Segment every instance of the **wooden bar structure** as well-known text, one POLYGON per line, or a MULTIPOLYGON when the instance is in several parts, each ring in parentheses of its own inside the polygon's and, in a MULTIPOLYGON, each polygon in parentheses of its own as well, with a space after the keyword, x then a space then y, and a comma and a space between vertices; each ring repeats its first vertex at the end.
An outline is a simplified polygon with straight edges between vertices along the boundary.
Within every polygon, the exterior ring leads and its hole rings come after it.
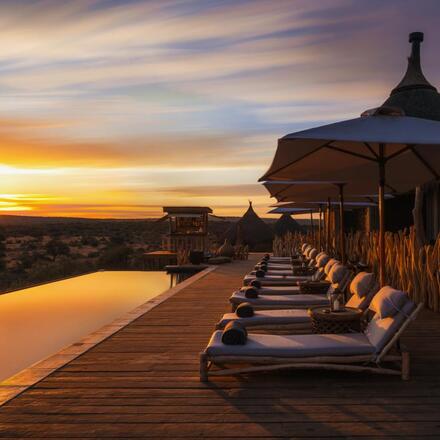
POLYGON ((218 268, 181 291, 0 408, 0 438, 146 438, 163 439, 191 438, 229 439, 316 438, 339 438, 398 439, 437 438, 439 432, 440 378, 438 374, 440 366, 440 322, 437 314, 425 310, 407 331, 403 339, 412 356, 411 380, 403 383, 399 377, 335 371, 298 370, 250 374, 239 377, 215 377, 208 383, 199 382, 199 354, 206 345, 219 316, 228 310, 227 298, 241 283, 243 275, 253 267, 257 259, 254 253, 248 261, 238 261, 218 268))
POLYGON ((208 247, 208 215, 213 212, 210 207, 164 207, 163 210, 169 221, 169 233, 163 237, 163 248, 169 251, 175 252, 184 251, 206 251, 208 247))

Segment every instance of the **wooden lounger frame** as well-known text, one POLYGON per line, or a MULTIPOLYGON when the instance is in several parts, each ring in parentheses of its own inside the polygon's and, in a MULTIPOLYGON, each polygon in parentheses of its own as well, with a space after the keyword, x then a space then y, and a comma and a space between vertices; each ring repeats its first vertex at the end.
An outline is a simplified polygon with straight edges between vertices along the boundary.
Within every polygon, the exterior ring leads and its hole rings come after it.
POLYGON ((209 376, 220 376, 240 374, 264 371, 272 371, 288 369, 317 369, 359 372, 367 372, 390 375, 400 375, 403 380, 409 380, 410 372, 410 356, 408 351, 399 344, 399 339, 403 332, 423 307, 422 302, 405 320, 386 346, 378 354, 350 356, 326 356, 297 358, 260 356, 211 356, 205 351, 200 354, 200 380, 204 382, 209 380, 209 376), (247 364, 248 366, 229 368, 225 364, 247 364), (385 362, 394 362, 397 367, 382 367, 385 362), (215 370, 210 370, 214 366, 219 368, 215 370))
MULTIPOLYGON (((316 305, 312 304, 308 304, 291 306, 283 304, 269 304, 269 300, 267 304, 252 304, 253 310, 271 310, 288 309, 292 308, 297 309, 308 309, 316 305)), ((354 273, 348 269, 347 275, 338 283, 341 291, 343 292, 345 298, 345 293, 349 285, 354 277, 354 273)), ((286 294, 281 293, 279 294, 274 293, 272 294, 267 294, 268 297, 273 296, 286 296, 290 295, 292 296, 299 295, 300 293, 298 290, 298 293, 286 294)), ((242 303, 235 303, 230 300, 231 304, 231 311, 235 312, 237 307, 242 303)), ((324 298, 327 294, 323 294, 324 298)))

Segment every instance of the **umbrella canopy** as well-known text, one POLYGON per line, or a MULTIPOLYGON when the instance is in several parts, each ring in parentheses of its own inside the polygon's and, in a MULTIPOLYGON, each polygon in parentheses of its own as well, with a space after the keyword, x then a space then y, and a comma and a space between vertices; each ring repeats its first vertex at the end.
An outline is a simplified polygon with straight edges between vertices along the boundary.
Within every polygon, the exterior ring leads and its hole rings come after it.
POLYGON ((382 108, 366 112, 359 118, 327 125, 287 135, 279 140, 278 146, 272 165, 260 180, 287 180, 292 178, 304 180, 345 181, 359 193, 368 194, 379 186, 380 241, 380 279, 382 286, 385 282, 384 201, 386 187, 395 192, 405 192, 434 178, 438 180, 440 171, 440 122, 403 116, 401 112, 382 108))
MULTIPOLYGON (((263 186, 268 190, 270 196, 276 198, 280 203, 285 202, 293 202, 297 203, 308 202, 320 202, 326 204, 329 197, 332 202, 340 197, 340 186, 345 187, 344 196, 345 203, 349 202, 358 203, 366 202, 371 203, 377 202, 377 194, 356 194, 352 192, 353 185, 348 184, 348 182, 334 182, 304 181, 288 180, 278 181, 275 180, 263 182, 263 186)), ((386 197, 392 197, 392 194, 387 194, 386 197)))
MULTIPOLYGON (((311 210, 318 212, 319 208, 329 203, 326 201, 318 201, 316 202, 305 202, 301 203, 291 202, 279 202, 275 204, 271 205, 271 207, 280 209, 282 208, 287 210, 292 209, 299 210, 303 212, 303 213, 307 213, 311 210)), ((374 202, 353 202, 349 201, 344 203, 344 210, 350 211, 357 208, 361 208, 375 206, 377 208, 378 204, 374 202)), ((330 201, 330 205, 339 205, 339 202, 334 201, 330 201)), ((296 213, 301 213, 300 211, 296 213)))
POLYGON ((380 114, 383 110, 365 114, 361 117, 290 134, 279 140, 277 150, 272 164, 260 181, 275 180, 289 180, 293 177, 297 180, 316 180, 349 182, 350 192, 361 194, 370 194, 378 188, 371 176, 377 175, 377 164, 387 162, 386 186, 393 192, 405 192, 420 184, 439 177, 440 163, 440 122, 404 116, 380 114))

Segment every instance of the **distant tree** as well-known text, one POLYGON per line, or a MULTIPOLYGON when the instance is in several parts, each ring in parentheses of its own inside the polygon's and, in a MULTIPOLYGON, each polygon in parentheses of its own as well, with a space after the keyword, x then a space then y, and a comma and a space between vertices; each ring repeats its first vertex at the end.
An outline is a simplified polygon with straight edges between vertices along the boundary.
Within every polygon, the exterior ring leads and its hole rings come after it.
POLYGON ((26 251, 21 254, 17 261, 18 267, 19 267, 23 270, 30 269, 36 260, 37 262, 37 258, 33 255, 26 251))
POLYGON ((45 249, 48 255, 52 256, 52 260, 54 260, 59 256, 63 255, 65 256, 70 254, 70 247, 65 243, 55 238, 53 238, 46 244, 45 249))

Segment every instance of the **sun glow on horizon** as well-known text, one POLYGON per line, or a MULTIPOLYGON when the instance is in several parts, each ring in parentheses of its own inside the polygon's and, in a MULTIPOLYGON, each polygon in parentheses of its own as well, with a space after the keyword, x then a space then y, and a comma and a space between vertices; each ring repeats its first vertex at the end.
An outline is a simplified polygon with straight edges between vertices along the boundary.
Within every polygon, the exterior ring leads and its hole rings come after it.
POLYGON ((435 56, 440 32, 437 22, 440 3, 425 1, 422 9, 415 2, 387 1, 373 8, 366 2, 333 1, 325 7, 317 0, 282 1, 246 0, 235 2, 183 2, 179 0, 69 2, 60 0, 25 0, 18 2, 0 1, 0 14, 2 18, 0 134, 0 212, 28 215, 122 218, 161 217, 163 205, 204 205, 212 207, 220 215, 242 215, 250 198, 258 214, 265 215, 272 201, 256 180, 268 169, 279 137, 295 131, 360 115, 363 110, 380 105, 399 81, 406 65, 408 29, 423 28, 426 38, 423 47, 424 69, 432 84, 440 83, 440 59, 435 56))

